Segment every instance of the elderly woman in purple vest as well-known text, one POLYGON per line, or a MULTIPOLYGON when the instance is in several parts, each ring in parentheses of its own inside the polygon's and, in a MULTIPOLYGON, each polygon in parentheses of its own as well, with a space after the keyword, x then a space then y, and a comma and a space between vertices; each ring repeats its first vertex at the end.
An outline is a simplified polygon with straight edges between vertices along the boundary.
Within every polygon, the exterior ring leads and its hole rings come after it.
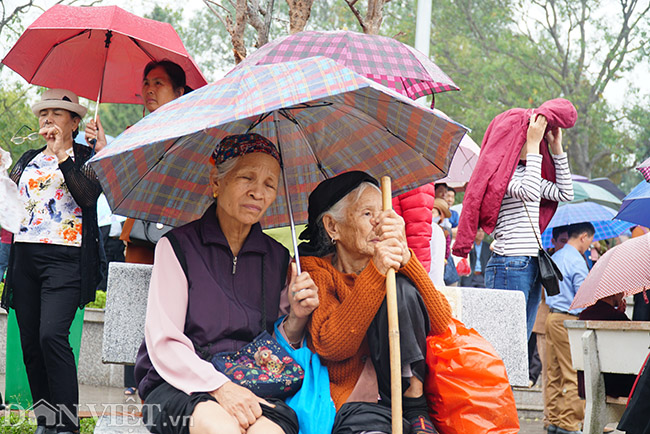
POLYGON ((137 357, 135 375, 140 395, 144 400, 143 416, 150 431, 156 433, 216 433, 249 434, 299 433, 296 414, 282 400, 265 400, 230 380, 198 354, 206 349, 211 354, 236 351, 253 340, 264 329, 273 330, 273 324, 280 315, 289 311, 279 330, 290 343, 300 343, 310 314, 318 305, 318 290, 307 272, 296 275, 294 263, 289 270, 289 255, 286 249, 262 232, 259 221, 276 197, 281 170, 279 154, 272 142, 256 133, 224 137, 211 156, 215 166, 209 175, 214 202, 200 219, 173 230, 157 244, 149 294, 144 340, 137 357))

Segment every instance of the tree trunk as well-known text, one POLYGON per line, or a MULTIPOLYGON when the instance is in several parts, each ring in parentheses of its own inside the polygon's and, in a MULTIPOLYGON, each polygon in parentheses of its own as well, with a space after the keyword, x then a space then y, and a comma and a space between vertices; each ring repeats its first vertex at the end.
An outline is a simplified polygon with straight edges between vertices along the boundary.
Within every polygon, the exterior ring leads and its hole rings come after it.
POLYGON ((383 19, 383 7, 386 2, 385 0, 368 0, 368 7, 366 15, 365 24, 366 24, 365 33, 373 35, 377 35, 379 33, 383 19))
POLYGON ((286 0, 289 7, 290 29, 290 33, 293 34, 303 31, 311 14, 311 10, 314 0, 286 0))
POLYGON ((233 46, 233 53, 236 65, 238 64, 247 56, 246 48, 244 41, 244 34, 247 18, 247 0, 237 0, 235 14, 235 21, 233 29, 231 33, 231 39, 233 46))

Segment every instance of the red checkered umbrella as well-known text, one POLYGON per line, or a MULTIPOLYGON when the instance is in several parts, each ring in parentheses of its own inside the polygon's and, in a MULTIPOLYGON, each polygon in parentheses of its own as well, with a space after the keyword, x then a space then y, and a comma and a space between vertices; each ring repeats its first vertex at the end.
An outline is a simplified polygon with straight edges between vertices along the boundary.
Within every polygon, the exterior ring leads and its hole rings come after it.
POLYGON ((628 240, 606 252, 596 263, 578 290, 570 309, 585 307, 592 305, 602 298, 623 292, 626 296, 635 294, 650 289, 650 233, 645 235, 628 240))
POLYGON ((444 72, 424 54, 409 46, 391 38, 348 31, 308 31, 301 32, 271 41, 250 55, 233 70, 234 71, 244 66, 279 63, 317 56, 329 57, 360 74, 413 99, 432 94, 447 91, 460 90, 444 72))
MULTIPOLYGON (((271 65, 243 67, 220 80, 181 97, 161 107, 124 132, 91 160, 113 212, 120 215, 176 226, 199 218, 212 201, 208 180, 211 152, 225 135, 256 132, 278 143, 284 163, 283 171, 297 222, 307 222, 308 195, 321 180, 348 170, 364 170, 378 178, 387 174, 393 179, 394 195, 443 177, 466 129, 405 97, 359 75, 328 58, 314 57, 297 61, 271 65)), ((269 209, 262 224, 267 227, 286 226, 289 222, 286 194, 280 192, 275 202, 269 209)))
POLYGON ((646 181, 650 182, 650 158, 646 160, 638 166, 637 167, 636 169, 640 171, 644 177, 646 181))

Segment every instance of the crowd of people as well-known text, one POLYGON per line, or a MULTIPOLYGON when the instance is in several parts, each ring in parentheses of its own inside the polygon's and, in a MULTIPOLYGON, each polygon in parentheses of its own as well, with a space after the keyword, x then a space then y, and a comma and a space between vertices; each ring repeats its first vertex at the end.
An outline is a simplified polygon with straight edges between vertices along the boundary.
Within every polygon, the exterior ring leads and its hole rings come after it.
MULTIPOLYGON (((138 242, 134 231, 139 222, 128 218, 121 229, 98 228, 97 205, 102 187, 88 164, 94 148, 74 141, 87 110, 72 91, 50 88, 32 108, 46 145, 26 152, 10 171, 25 213, 14 236, 3 230, 0 252, 1 272, 7 271, 1 307, 15 309, 33 402, 43 400, 66 409, 54 426, 38 415, 36 434, 77 433, 78 378, 68 334, 76 310, 93 300, 102 280, 102 259, 153 264, 144 337, 133 371, 124 371, 128 394, 136 389, 145 404, 143 418, 152 433, 299 433, 301 416, 277 394, 261 395, 237 381, 237 375, 214 367, 219 354, 237 352, 275 329, 292 348, 306 348, 319 357, 329 376, 329 395, 337 413, 331 423, 333 433, 391 433, 391 395, 385 277, 389 268, 397 271, 404 433, 435 433, 424 394, 428 335, 445 333, 451 320, 451 307, 439 289, 453 285, 521 291, 526 299, 527 334, 532 343, 531 360, 540 357, 548 433, 579 433, 585 405, 580 399, 579 374, 572 368, 565 319, 626 319, 622 295, 605 298, 584 311, 569 309, 573 298, 590 269, 585 254, 591 255, 595 227, 586 222, 553 229, 554 260, 564 275, 559 294, 544 298, 539 276, 540 222, 549 221, 558 202, 572 201, 573 191, 568 159, 562 145, 562 129, 573 126, 576 111, 568 102, 553 100, 533 112, 505 112, 525 120, 521 131, 506 128, 504 116, 495 118, 476 170, 495 173, 468 184, 460 215, 454 208, 457 191, 445 184, 426 185, 393 199, 394 210, 383 211, 377 179, 362 171, 345 172, 322 182, 309 196, 308 223, 300 247, 302 271, 299 275, 287 249, 262 232, 260 220, 276 198, 281 172, 279 151, 271 140, 253 133, 225 136, 214 149, 209 180, 212 204, 200 219, 165 232, 155 244, 138 242), (467 261, 468 270, 458 273, 455 255, 467 261), (550 166, 554 180, 541 176, 550 166), (176 422, 192 418, 192 428, 176 422)), ((143 73, 142 94, 149 113, 189 91, 182 68, 170 61, 150 63, 143 73)), ((87 122, 85 138, 99 151, 108 144, 100 120, 87 122)))

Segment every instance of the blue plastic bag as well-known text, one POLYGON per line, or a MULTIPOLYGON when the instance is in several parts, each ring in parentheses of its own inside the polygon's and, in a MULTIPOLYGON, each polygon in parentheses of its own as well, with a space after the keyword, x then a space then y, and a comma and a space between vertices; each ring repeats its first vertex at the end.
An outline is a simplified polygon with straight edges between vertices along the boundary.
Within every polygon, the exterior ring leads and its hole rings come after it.
POLYGON ((276 340, 289 354, 293 359, 301 365, 304 371, 304 377, 302 386, 296 394, 286 399, 285 402, 296 412, 300 426, 299 434, 327 434, 331 433, 334 421, 336 410, 330 394, 329 375, 326 367, 321 364, 319 356, 311 351, 304 342, 302 347, 298 349, 291 347, 277 329, 284 317, 276 321, 274 328, 276 340))

